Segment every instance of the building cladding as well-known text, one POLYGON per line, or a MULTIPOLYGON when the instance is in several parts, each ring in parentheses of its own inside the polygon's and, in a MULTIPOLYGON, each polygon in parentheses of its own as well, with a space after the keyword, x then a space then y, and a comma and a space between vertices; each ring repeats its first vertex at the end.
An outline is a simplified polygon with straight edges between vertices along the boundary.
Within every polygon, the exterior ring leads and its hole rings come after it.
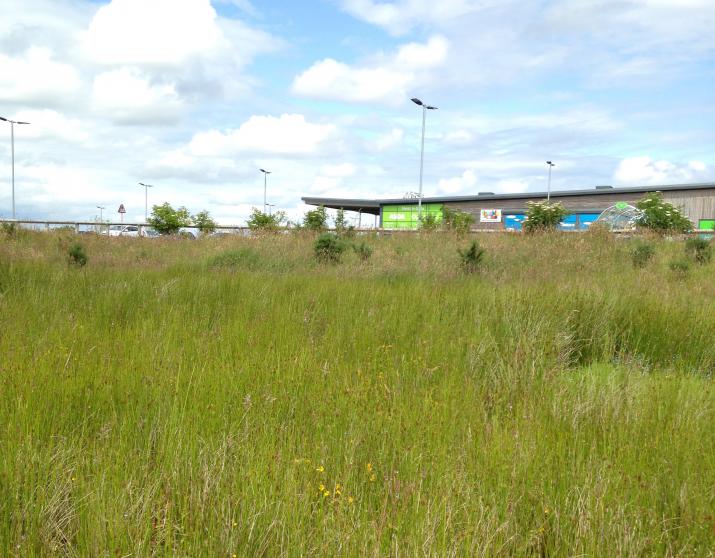
MULTIPOLYGON (((686 216, 692 221, 695 228, 701 230, 715 230, 715 183, 700 183, 653 186, 623 187, 599 186, 589 189, 558 191, 550 193, 551 202, 559 202, 569 211, 569 215, 562 223, 562 228, 568 230, 585 230, 605 210, 611 206, 625 204, 633 205, 645 195, 652 192, 661 192, 665 200, 681 208, 686 216)), ((433 214, 439 221, 444 207, 474 214, 475 222, 473 228, 483 230, 519 230, 529 201, 545 201, 548 193, 542 192, 511 194, 495 194, 491 192, 481 192, 470 196, 432 197, 422 198, 422 214, 433 214)), ((416 199, 349 199, 318 197, 303 197, 304 204, 341 209, 379 216, 381 228, 398 229, 413 229, 417 227, 418 205, 416 199)))

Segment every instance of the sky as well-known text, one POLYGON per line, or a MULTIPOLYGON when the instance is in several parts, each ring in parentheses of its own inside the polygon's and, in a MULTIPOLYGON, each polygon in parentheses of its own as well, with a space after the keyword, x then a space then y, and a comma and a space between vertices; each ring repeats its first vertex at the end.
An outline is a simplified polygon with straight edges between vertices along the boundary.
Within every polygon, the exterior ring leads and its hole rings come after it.
MULTIPOLYGON (((398 198, 418 190, 422 113, 409 99, 415 96, 439 108, 427 114, 423 192, 425 196, 546 191, 549 159, 554 162, 552 190, 715 181, 715 2, 709 0, 326 0, 2 0, 0 12, 0 116, 32 123, 15 128, 17 218, 93 220, 104 205, 106 218, 117 220, 119 203, 126 207, 125 221, 143 221, 145 192, 138 182, 150 183, 149 205, 167 202, 196 212, 207 209, 221 224, 243 224, 254 208, 263 208, 263 176, 259 168, 268 169, 268 202, 297 220, 305 211, 301 196, 398 198)), ((10 126, 0 121, 0 218, 11 217, 11 165, 10 126)))

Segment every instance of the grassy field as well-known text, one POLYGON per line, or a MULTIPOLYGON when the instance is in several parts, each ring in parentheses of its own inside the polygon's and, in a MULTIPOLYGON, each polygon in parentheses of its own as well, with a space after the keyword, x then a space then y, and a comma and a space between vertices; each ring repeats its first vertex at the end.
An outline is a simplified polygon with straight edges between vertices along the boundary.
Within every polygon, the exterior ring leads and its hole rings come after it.
POLYGON ((683 252, 683 241, 655 240, 656 256, 643 270, 631 265, 630 241, 602 234, 484 235, 478 238, 488 253, 480 273, 461 274, 457 250, 469 241, 444 234, 365 239, 375 250, 367 263, 350 251, 339 266, 314 262, 311 237, 219 238, 196 241, 107 238, 35 233, 0 240, 0 555, 7 556, 525 556, 715 556, 715 263, 677 273, 667 264, 683 252), (84 268, 68 265, 67 248, 79 237, 90 259, 84 268))

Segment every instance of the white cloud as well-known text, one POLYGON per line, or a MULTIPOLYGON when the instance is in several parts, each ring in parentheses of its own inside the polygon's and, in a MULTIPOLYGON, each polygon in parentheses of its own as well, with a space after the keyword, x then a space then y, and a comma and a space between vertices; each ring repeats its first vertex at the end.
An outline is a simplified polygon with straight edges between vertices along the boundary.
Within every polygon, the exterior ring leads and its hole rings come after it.
POLYGON ((100 74, 94 79, 93 90, 93 108, 99 113, 117 122, 129 124, 138 123, 147 123, 158 124, 175 122, 178 118, 183 104, 178 95, 173 84, 153 84, 136 70, 129 68, 121 68, 100 74))
POLYGON ((30 47, 21 56, 13 57, 0 53, 0 101, 6 101, 20 103, 27 105, 55 105, 71 99, 81 88, 81 82, 78 72, 70 65, 54 60, 52 52, 48 48, 30 47))
POLYGON ((222 156, 245 152, 284 154, 307 154, 312 153, 325 146, 326 141, 335 135, 336 129, 333 124, 317 124, 308 122, 302 114, 284 114, 279 117, 269 116, 252 116, 238 128, 224 132, 213 130, 196 134, 188 145, 190 153, 197 156, 222 156))
POLYGON ((175 66, 186 62, 191 56, 209 51, 218 47, 223 42, 223 36, 216 20, 218 16, 208 0, 113 0, 97 11, 89 26, 85 39, 85 47, 89 56, 101 64, 120 65, 128 64, 139 65, 164 65, 175 66))
POLYGON ((438 184, 438 188, 441 193, 449 194, 453 194, 465 191, 465 190, 474 188, 477 182, 477 178, 473 170, 465 170, 461 176, 454 177, 446 179, 441 179, 438 184))
POLYGON ((341 164, 336 164, 324 165, 321 169, 321 174, 326 176, 333 177, 347 177, 351 176, 355 174, 357 169, 353 164, 349 163, 343 163, 341 164))
POLYGON ((663 160, 655 160, 648 156, 624 158, 619 164, 614 174, 614 182, 623 185, 663 185, 677 183, 695 182, 707 180, 709 175, 707 165, 700 161, 692 161, 686 164, 678 164, 663 160))
POLYGON ((13 115, 15 120, 30 122, 31 125, 22 127, 22 137, 26 138, 44 140, 59 140, 80 143, 90 139, 90 128, 87 123, 75 118, 70 118, 61 113, 50 109, 38 110, 31 109, 19 111, 13 115))
POLYGON ((392 148, 402 143, 404 138, 405 132, 403 128, 393 128, 390 132, 379 136, 374 143, 374 146, 380 151, 384 151, 392 148))
POLYGON ((431 0, 400 0, 393 2, 376 2, 372 0, 343 0, 343 6, 346 11, 355 17, 382 27, 395 34, 401 34, 422 23, 438 24, 447 22, 494 3, 486 0, 442 0, 438 2, 431 0))
POLYGON ((379 102, 393 105, 402 103, 408 95, 408 89, 417 87, 427 80, 428 71, 438 67, 446 61, 449 45, 448 41, 442 36, 434 36, 426 44, 410 43, 402 46, 392 55, 375 60, 363 65, 352 66, 329 58, 315 63, 309 68, 294 79, 292 90, 296 94, 312 98, 367 103, 379 102))

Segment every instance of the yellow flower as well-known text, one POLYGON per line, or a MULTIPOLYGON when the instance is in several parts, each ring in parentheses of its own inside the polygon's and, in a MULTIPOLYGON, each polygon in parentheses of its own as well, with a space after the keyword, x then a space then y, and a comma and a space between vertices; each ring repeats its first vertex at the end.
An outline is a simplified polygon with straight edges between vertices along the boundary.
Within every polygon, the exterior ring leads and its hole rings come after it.
POLYGON ((316 468, 316 471, 320 473, 323 473, 325 470, 324 466, 320 465, 320 466, 316 468))
POLYGON ((373 471, 373 467, 372 463, 368 462, 366 466, 367 472, 370 473, 373 471))
POLYGON ((233 521, 232 524, 233 527, 236 527, 237 526, 237 522, 235 521, 233 521))
POLYGON ((373 474, 371 474, 370 478, 370 482, 374 482, 376 480, 376 476, 373 472, 373 474))
POLYGON ((324 497, 328 497, 330 496, 330 492, 326 490, 323 494, 324 497))
POLYGON ((335 487, 334 492, 336 496, 339 496, 341 493, 341 489, 340 491, 341 486, 338 484, 336 484, 335 487))
POLYGON ((352 504, 354 502, 354 498, 352 496, 348 496, 348 503, 352 504))
POLYGON ((544 513, 545 515, 549 515, 550 511, 549 507, 547 505, 544 509, 544 513))
POLYGON ((323 483, 320 483, 319 486, 319 490, 320 492, 324 492, 325 491, 325 487, 323 483))

